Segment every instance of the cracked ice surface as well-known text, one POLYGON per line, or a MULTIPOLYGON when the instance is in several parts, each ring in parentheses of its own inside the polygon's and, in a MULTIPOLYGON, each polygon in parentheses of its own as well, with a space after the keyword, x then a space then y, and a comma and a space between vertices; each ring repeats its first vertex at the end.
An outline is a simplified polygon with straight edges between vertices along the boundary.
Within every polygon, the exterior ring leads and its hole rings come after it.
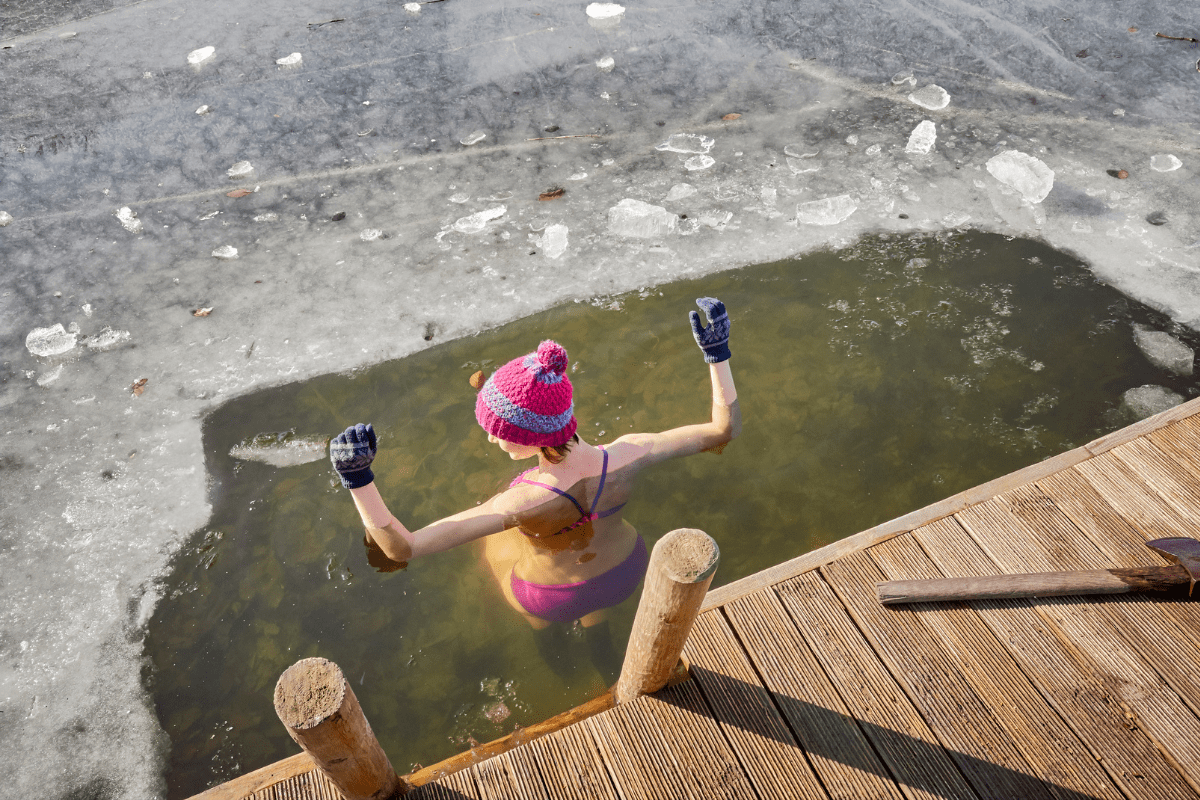
POLYGON ((1134 33, 1118 0, 945 5, 935 27, 889 2, 799 0, 650 7, 526 5, 515 0, 421 5, 416 16, 388 0, 322 2, 60 3, 13 0, 4 6, 3 65, 17 79, 0 83, 0 416, 0 654, 0 746, 11 754, 3 796, 154 797, 160 793, 164 738, 141 685, 141 635, 157 601, 155 580, 174 551, 209 517, 200 421, 216 404, 259 388, 403 356, 446 338, 468 335, 554 305, 850 243, 865 232, 912 233, 963 225, 1040 239, 1085 258, 1098 277, 1193 327, 1200 327, 1200 195, 1194 130, 1200 125, 1194 52, 1152 34, 1194 25, 1189 3, 1144 4, 1134 33), (936 112, 937 146, 917 159, 904 152, 911 134, 930 112, 910 100, 934 84, 954 100, 936 112), (655 149, 675 132, 720 142, 721 158, 689 172, 685 157, 712 157, 695 149, 668 156, 655 149), (228 169, 244 160, 265 175, 260 192, 230 198, 228 169), (65 352, 25 342, 31 331, 49 328, 65 352), (129 346, 91 349, 107 330, 130 333, 129 346), (550 213, 537 197, 578 175, 550 213), (201 45, 220 53, 197 70, 183 57, 201 45), (113 216, 136 207, 138 232, 117 230, 113 216), (272 63, 304 41, 298 69, 272 63), (487 146, 462 147, 463 133, 485 130, 487 146), (530 258, 530 236, 539 236, 546 258, 530 258), (240 255, 234 262, 211 257, 226 246, 240 255), (389 232, 367 245, 362 229, 389 232))

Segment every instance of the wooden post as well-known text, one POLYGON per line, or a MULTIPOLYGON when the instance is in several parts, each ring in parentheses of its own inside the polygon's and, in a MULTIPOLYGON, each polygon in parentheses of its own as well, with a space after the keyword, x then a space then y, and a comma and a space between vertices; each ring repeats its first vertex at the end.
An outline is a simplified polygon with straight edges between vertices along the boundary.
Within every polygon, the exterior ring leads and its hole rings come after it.
POLYGON ((338 789, 346 800, 383 800, 404 794, 407 788, 397 775, 375 737, 354 693, 337 665, 323 658, 306 658, 289 667, 279 678, 274 693, 274 704, 277 715, 292 737, 338 789))
POLYGON ((655 544, 649 562, 643 592, 633 626, 620 677, 615 690, 616 703, 620 704, 663 688, 676 670, 686 640, 715 573, 719 558, 719 549, 715 541, 701 530, 681 529, 667 534, 655 544))

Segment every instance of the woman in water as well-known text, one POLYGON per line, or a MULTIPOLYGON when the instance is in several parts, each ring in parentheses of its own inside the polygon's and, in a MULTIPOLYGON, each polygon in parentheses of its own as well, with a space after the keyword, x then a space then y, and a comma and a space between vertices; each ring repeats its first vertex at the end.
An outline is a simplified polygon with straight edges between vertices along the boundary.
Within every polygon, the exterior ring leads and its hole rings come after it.
POLYGON ((375 485, 370 465, 376 454, 376 437, 370 425, 357 424, 334 438, 330 448, 333 465, 353 497, 369 537, 390 559, 402 562, 486 537, 484 554, 507 602, 536 628, 578 620, 586 627, 602 621, 604 611, 633 595, 649 561, 645 543, 621 513, 640 471, 666 459, 720 447, 739 434, 741 419, 728 359, 729 320, 722 302, 710 297, 696 300, 710 324, 704 328, 696 311, 689 312, 693 334, 709 366, 712 389, 711 421, 656 433, 634 433, 621 436, 609 445, 591 445, 578 436, 565 350, 553 341, 543 341, 536 352, 506 363, 489 378, 477 396, 476 418, 494 444, 516 461, 537 457, 537 466, 519 475, 508 488, 479 505, 411 532, 390 513, 375 485))

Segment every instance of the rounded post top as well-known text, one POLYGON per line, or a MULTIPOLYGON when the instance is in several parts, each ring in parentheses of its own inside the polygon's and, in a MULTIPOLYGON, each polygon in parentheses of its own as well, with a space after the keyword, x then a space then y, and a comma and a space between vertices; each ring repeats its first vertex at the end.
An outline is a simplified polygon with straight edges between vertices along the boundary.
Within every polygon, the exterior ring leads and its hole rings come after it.
POLYGON ((277 715, 285 726, 294 730, 305 730, 315 727, 335 715, 343 705, 346 692, 346 683, 343 673, 336 664, 324 658, 313 657, 300 660, 284 671, 277 683, 274 694, 274 704, 277 715))
POLYGON ((651 566, 657 565, 673 581, 683 584, 694 584, 705 580, 715 572, 719 559, 719 548, 716 542, 707 534, 697 529, 678 529, 663 536, 654 546, 651 558, 651 566))

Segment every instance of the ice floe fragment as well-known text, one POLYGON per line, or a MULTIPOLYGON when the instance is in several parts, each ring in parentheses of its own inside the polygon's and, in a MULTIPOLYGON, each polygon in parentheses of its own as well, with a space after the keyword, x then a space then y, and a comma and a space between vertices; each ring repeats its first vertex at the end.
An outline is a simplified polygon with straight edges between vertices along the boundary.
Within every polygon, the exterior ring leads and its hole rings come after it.
POLYGON ((1157 331, 1143 325, 1134 325, 1134 339, 1137 346, 1152 364, 1162 369, 1184 376, 1193 374, 1195 354, 1193 350, 1180 340, 1163 331, 1157 331))
POLYGON ((602 72, 611 72, 615 66, 615 59, 609 55, 596 61, 595 66, 602 72))
POLYGON ((126 230, 132 233, 140 233, 143 229, 143 224, 141 220, 137 219, 137 214, 128 207, 123 207, 116 212, 117 219, 126 230))
POLYGON ((473 145, 485 139, 487 135, 486 131, 482 130, 475 130, 460 139, 460 144, 467 146, 473 145))
POLYGON ((716 163, 712 157, 705 155, 697 155, 687 159, 684 163, 685 168, 690 171, 695 171, 707 169, 716 163))
POLYGON ((541 239, 541 245, 543 253, 547 258, 556 259, 563 255, 569 244, 568 235, 569 231, 567 226, 562 224, 553 224, 547 226, 541 239))
POLYGON ((786 162, 793 175, 797 175, 816 172, 820 170, 819 163, 808 158, 799 158, 788 156, 786 162))
POLYGON ((595 2, 590 4, 586 8, 586 13, 589 18, 600 20, 613 18, 619 16, 625 12, 625 7, 615 3, 607 3, 595 2))
POLYGON ((848 195, 840 195, 797 204, 797 222, 807 224, 826 226, 838 224, 852 215, 857 209, 857 203, 848 195))
POLYGON ((688 197, 694 195, 697 191, 695 187, 687 183, 678 183, 671 188, 663 202, 674 202, 688 197))
POLYGON ((960 211, 956 211, 949 213, 943 217, 943 222, 950 227, 959 227, 967 223, 971 219, 970 215, 960 211))
POLYGON ((1183 402, 1184 398, 1180 395, 1163 386, 1149 385, 1144 385, 1126 391, 1122 396, 1123 406, 1131 412, 1139 419, 1143 419, 1172 408, 1183 402))
POLYGON ((207 105, 203 105, 196 109, 195 113, 201 116, 206 115, 210 113, 210 107, 207 105))
POLYGON ((51 384, 60 378, 64 370, 64 364, 59 364, 36 379, 37 386, 46 386, 51 384))
POLYGON ((86 337, 84 341, 89 350, 102 352, 114 349, 131 340, 132 336, 129 331, 118 331, 106 326, 101 332, 92 336, 86 337))
POLYGON ((1039 159, 1017 150, 1008 150, 994 156, 985 164, 988 172, 999 181, 1020 193, 1028 201, 1036 204, 1044 200, 1054 185, 1055 173, 1039 159))
POLYGON ((215 53, 215 47, 211 46, 207 46, 191 51, 187 56, 187 63, 194 66, 197 66, 212 58, 215 53))
POLYGON ((624 198, 615 206, 608 209, 608 232, 619 236, 637 238, 661 238, 675 231, 679 218, 662 207, 631 198, 624 198))
POLYGON ((51 357, 63 355, 73 349, 77 342, 77 334, 66 330, 61 323, 49 327, 32 329, 27 336, 25 341, 26 347, 34 356, 43 357, 51 357))
POLYGON ((489 222, 505 215, 507 210, 506 206, 500 205, 458 219, 452 226, 453 230, 463 233, 472 234, 483 231, 489 222))
POLYGON ((270 222, 276 222, 279 218, 277 213, 271 212, 260 214, 253 217, 253 221, 261 223, 270 222))
POLYGON ((229 455, 235 459, 261 462, 276 467, 286 467, 295 466, 320 460, 326 457, 329 438, 322 435, 296 436, 292 431, 283 433, 262 433, 244 440, 230 449, 229 455))
POLYGON ((14 219, 11 214, 5 211, 0 211, 0 227, 4 227, 10 224, 14 219))
POLYGON ((719 231, 723 231, 733 217, 733 213, 729 211, 712 211, 702 213, 699 218, 701 224, 719 231))
POLYGON ((300 65, 302 62, 302 54, 298 52, 295 52, 276 60, 276 64, 281 66, 290 67, 300 65))
POLYGON ((255 171, 250 161, 239 161, 231 166, 227 171, 227 176, 233 180, 240 180, 250 175, 255 171))
POLYGON ((897 86, 907 84, 915 86, 916 80, 912 70, 903 70, 905 71, 897 72, 891 79, 891 83, 897 86))
POLYGON ((866 148, 865 153, 872 156, 877 155, 881 152, 882 148, 880 144, 876 143, 866 148))
POLYGON ((1151 157, 1151 168, 1159 172, 1167 172, 1176 170, 1182 167, 1182 161, 1172 154, 1158 154, 1151 157))
POLYGON ((452 195, 448 198, 449 202, 457 204, 463 204, 469 201, 471 196, 467 193, 463 193, 459 192, 452 195))
POLYGON ((911 133, 905 149, 908 154, 928 154, 933 148, 937 136, 935 124, 929 120, 922 120, 911 133))
POLYGON ((944 108, 950 103, 950 95, 941 87, 935 84, 930 84, 909 94, 908 97, 909 101, 923 108, 930 110, 939 110, 944 108))
POLYGON ((365 229, 360 232, 359 239, 365 242, 372 242, 386 237, 385 233, 380 229, 365 229))
POLYGON ((707 154, 715 144, 715 139, 697 134, 677 133, 671 135, 666 141, 656 146, 655 150, 688 154, 707 154))
POLYGON ((410 2, 403 5, 405 11, 411 14, 419 14, 421 10, 421 4, 416 2, 410 2))
POLYGON ((217 248, 212 251, 212 256, 220 260, 232 260, 238 258, 238 250, 231 246, 225 245, 217 248))

